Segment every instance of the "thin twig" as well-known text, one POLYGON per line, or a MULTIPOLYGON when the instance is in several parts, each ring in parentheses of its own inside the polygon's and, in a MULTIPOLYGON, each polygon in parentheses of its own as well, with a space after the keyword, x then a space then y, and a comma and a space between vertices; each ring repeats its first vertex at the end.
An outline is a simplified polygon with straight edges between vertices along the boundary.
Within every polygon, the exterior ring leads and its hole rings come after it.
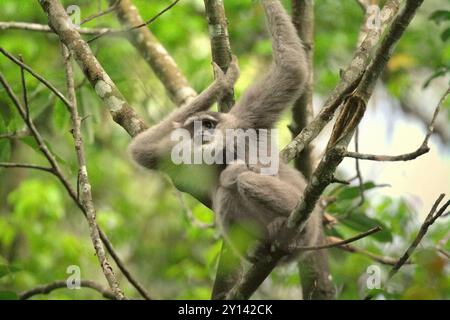
MULTIPOLYGON (((27 118, 29 118, 29 106, 27 92, 26 82, 24 68, 21 66, 20 68, 22 89, 23 99, 23 101, 26 113, 27 118)), ((23 62, 23 58, 21 54, 19 57, 20 62, 24 63, 23 62)))
MULTIPOLYGON (((141 28, 129 33, 127 39, 150 67, 166 90, 169 98, 176 106, 184 106, 197 96, 196 92, 189 83, 186 76, 178 66, 176 62, 165 47, 151 31, 149 28, 141 28)), ((122 0, 115 13, 119 21, 124 29, 130 26, 142 24, 144 21, 137 8, 131 0, 122 0)), ((154 95, 148 91, 148 95, 155 99, 154 95)), ((156 101, 161 105, 164 104, 160 101, 156 101)), ((114 0, 109 0, 110 4, 114 0)))
POLYGON ((437 210, 440 203, 444 199, 445 194, 441 194, 434 204, 430 212, 421 227, 418 234, 412 243, 408 248, 404 254, 399 260, 397 264, 391 269, 388 276, 388 280, 392 278, 409 258, 421 241, 426 234, 430 226, 444 213, 446 209, 450 204, 450 200, 445 203, 439 210, 437 210))
MULTIPOLYGON (((150 19, 141 24, 124 29, 123 30, 115 31, 115 33, 127 33, 136 29, 147 26, 154 22, 156 20, 162 15, 176 5, 180 0, 175 0, 175 1, 161 11, 150 19)), ((87 39, 87 43, 90 43, 104 36, 109 34, 114 31, 107 31, 107 32, 99 34, 88 40, 87 39)))
MULTIPOLYGON (((47 25, 35 23, 19 22, 8 22, 0 21, 0 30, 5 30, 9 29, 16 30, 22 30, 39 32, 50 33, 54 33, 54 31, 47 25)), ((109 34, 114 35, 120 35, 120 30, 116 29, 106 28, 75 28, 80 34, 87 35, 109 34)))
POLYGON ((100 17, 108 14, 112 12, 116 9, 119 4, 121 0, 117 0, 114 4, 110 6, 106 9, 104 10, 87 17, 80 22, 80 25, 82 25, 88 22, 100 17))
POLYGON ((450 259, 450 253, 449 253, 443 249, 439 248, 437 250, 440 254, 444 255, 447 259, 450 259))
MULTIPOLYGON (((10 98, 27 126, 29 128, 30 132, 36 141, 41 151, 47 159, 53 170, 55 174, 59 177, 63 177, 62 172, 56 160, 54 155, 50 152, 44 140, 35 126, 31 118, 26 118, 26 112, 20 101, 14 93, 11 87, 4 77, 0 71, 0 81, 5 89, 6 93, 10 98)), ((62 183, 66 186, 70 187, 69 181, 65 180, 62 183)))
POLYGON ((97 95, 108 109, 114 121, 127 131, 132 137, 146 129, 146 125, 133 108, 129 104, 119 89, 111 79, 101 65, 90 48, 73 26, 69 17, 65 9, 59 0, 39 0, 39 4, 47 16, 49 24, 58 35, 60 39, 70 50, 78 64, 88 78, 92 87, 96 90, 97 95))
MULTIPOLYGON (((438 246, 438 247, 442 248, 446 246, 445 245, 450 241, 450 230, 440 241, 439 239, 438 246)), ((441 216, 444 217, 449 213, 446 213, 441 216)))
POLYGON ((12 131, 14 132, 1 133, 0 135, 0 139, 16 139, 28 136, 30 135, 30 133, 28 129, 21 129, 23 130, 12 131))
MULTIPOLYGON (((360 254, 365 256, 375 261, 385 265, 391 265, 391 266, 395 265, 398 261, 398 259, 392 258, 390 257, 380 256, 364 249, 360 248, 357 247, 350 244, 346 244, 338 246, 338 248, 347 252, 360 254)), ((336 243, 342 241, 342 239, 335 237, 330 237, 332 236, 328 237, 327 236, 327 241, 331 243, 336 243)))
MULTIPOLYGON (((386 281, 384 286, 400 269, 409 259, 427 233, 429 228, 445 211, 450 204, 450 199, 443 205, 438 209, 439 205, 445 197, 445 194, 441 194, 435 202, 432 207, 429 213, 421 226, 417 235, 414 240, 402 256, 392 268, 389 273, 386 281)), ((369 300, 373 298, 373 294, 370 294, 365 297, 365 300, 369 300)))
POLYGON ((382 20, 381 30, 376 29, 370 30, 364 40, 356 51, 350 64, 342 74, 342 81, 337 85, 324 104, 320 112, 281 152, 282 158, 287 162, 291 161, 301 153, 332 119, 335 112, 349 94, 352 93, 361 80, 363 74, 370 62, 373 51, 382 33, 396 15, 400 7, 400 0, 388 0, 383 7, 380 13, 382 20))
MULTIPOLYGON (((53 155, 49 150, 40 134, 36 129, 33 122, 31 120, 27 121, 22 117, 30 131, 30 135, 34 137, 40 147, 40 149, 51 165, 55 174, 67 191, 69 195, 85 216, 87 215, 86 211, 80 201, 76 191, 72 187, 69 182, 60 169, 53 155)), ((134 277, 121 260, 105 233, 99 228, 100 237, 112 258, 123 274, 127 279, 145 299, 150 300, 150 296, 143 286, 134 277)), ((23 64, 24 69, 26 70, 53 92, 57 96, 58 96, 68 109, 70 107, 70 103, 66 97, 49 82, 27 65, 23 64)), ((21 116, 25 114, 20 111, 24 109, 6 81, 0 72, 1 81, 3 85, 6 85, 6 89, 8 94, 18 110, 21 116)), ((0 52, 2 53, 15 63, 22 67, 22 63, 16 58, 0 47, 0 52)))
MULTIPOLYGON (((21 292, 19 295, 20 300, 26 300, 36 295, 43 294, 48 294, 53 291, 57 289, 68 288, 67 281, 63 280, 55 281, 51 283, 43 285, 38 286, 32 289, 21 292)), ((96 282, 91 280, 80 280, 80 287, 89 288, 94 290, 100 293, 104 298, 108 299, 115 300, 116 298, 112 292, 96 282)))
POLYGON ((30 67, 8 52, 4 49, 4 48, 0 47, 0 52, 13 62, 18 65, 21 69, 25 69, 27 71, 34 77, 42 83, 50 90, 68 107, 70 107, 71 104, 69 100, 53 85, 47 80, 36 72, 30 67))
POLYGON ((98 259, 103 272, 111 289, 118 300, 126 299, 120 288, 113 269, 108 260, 104 248, 100 239, 99 230, 96 220, 96 213, 92 198, 92 188, 88 178, 87 167, 83 141, 81 131, 80 119, 78 114, 75 88, 71 58, 69 51, 65 45, 61 43, 61 50, 65 67, 67 90, 69 99, 71 103, 69 109, 73 128, 71 131, 73 136, 79 169, 78 180, 82 191, 80 199, 83 206, 86 210, 91 239, 98 259))
MULTIPOLYGON (((400 101, 395 98, 392 99, 395 107, 401 106, 400 107, 404 114, 409 115, 417 119, 420 123, 424 125, 426 131, 429 124, 429 116, 426 107, 429 101, 411 101, 411 98, 407 97, 400 97, 400 101)), ((450 131, 447 130, 446 116, 441 113, 439 119, 437 119, 434 128, 433 134, 438 136, 443 143, 447 145, 450 141, 450 131)), ((415 95, 411 92, 407 94, 415 95)))
POLYGON ((55 174, 54 170, 50 167, 46 167, 38 165, 21 163, 14 163, 0 162, 0 167, 7 168, 20 168, 33 169, 48 172, 54 174, 55 174))
POLYGON ((409 259, 412 254, 420 243, 431 225, 434 224, 437 219, 442 216, 442 215, 450 204, 450 200, 448 201, 439 209, 437 208, 445 196, 445 194, 441 194, 435 202, 431 210, 427 216, 420 229, 415 239, 414 240, 394 267, 390 270, 387 281, 393 277, 399 270, 409 259))
POLYGON ((406 161, 410 161, 415 159, 429 152, 429 146, 420 146, 416 151, 409 153, 395 156, 383 155, 364 154, 348 151, 344 151, 344 156, 347 157, 364 160, 378 161, 389 162, 406 161))
POLYGON ((342 246, 356 241, 378 232, 382 230, 381 226, 377 226, 365 232, 359 234, 355 236, 348 239, 343 240, 326 244, 323 245, 313 246, 295 247, 295 250, 309 251, 314 250, 318 250, 332 248, 342 246))
POLYGON ((450 92, 450 86, 443 95, 440 100, 434 112, 425 137, 420 147, 415 151, 410 153, 394 156, 382 155, 364 154, 357 152, 359 151, 353 152, 346 151, 342 154, 346 157, 349 157, 357 159, 365 160, 380 161, 409 161, 414 159, 429 152, 430 149, 428 145, 429 140, 434 130, 434 125, 440 110, 443 104, 446 100, 450 92))
MULTIPOLYGON (((55 159, 54 155, 50 152, 42 137, 31 119, 26 119, 24 110, 19 100, 14 93, 1 72, 0 73, 0 82, 5 88, 6 92, 13 102, 19 112, 20 115, 28 127, 32 135, 38 144, 41 151, 48 161, 52 168, 53 172, 57 177, 72 199, 85 216, 87 216, 86 210, 77 197, 77 193, 72 187, 68 180, 64 175, 55 159)), ((121 271, 127 279, 145 299, 151 299, 144 287, 135 279, 121 260, 105 233, 100 228, 99 230, 100 237, 111 256, 121 271)))
POLYGON ((331 181, 331 183, 336 183, 344 185, 350 185, 350 182, 345 180, 340 179, 335 177, 333 177, 331 181))

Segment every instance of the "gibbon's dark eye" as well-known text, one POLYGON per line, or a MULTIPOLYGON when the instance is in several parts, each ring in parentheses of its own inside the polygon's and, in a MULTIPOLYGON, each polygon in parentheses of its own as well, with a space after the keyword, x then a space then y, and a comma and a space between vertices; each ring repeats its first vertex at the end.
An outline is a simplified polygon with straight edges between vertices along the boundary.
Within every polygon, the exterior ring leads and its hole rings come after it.
POLYGON ((203 123, 203 127, 209 130, 209 129, 213 129, 214 127, 214 123, 212 121, 208 120, 204 120, 203 123))

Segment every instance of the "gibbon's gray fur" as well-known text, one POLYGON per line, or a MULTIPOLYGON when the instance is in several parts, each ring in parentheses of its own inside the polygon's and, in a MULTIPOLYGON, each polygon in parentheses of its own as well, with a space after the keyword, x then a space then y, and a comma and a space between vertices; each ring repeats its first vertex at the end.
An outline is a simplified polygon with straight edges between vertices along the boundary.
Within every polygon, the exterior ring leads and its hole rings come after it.
MULTIPOLYGON (((200 120, 204 130, 214 129, 219 130, 242 128, 271 129, 284 109, 301 95, 308 75, 303 46, 289 17, 279 0, 262 0, 268 27, 272 38, 273 62, 268 73, 249 88, 245 92, 229 113, 212 112, 207 109, 233 87, 239 75, 236 57, 233 58, 228 71, 224 74, 218 66, 213 64, 216 80, 191 103, 176 110, 159 123, 135 137, 130 146, 130 152, 134 160, 142 166, 152 169, 159 167, 162 161, 168 157, 175 143, 170 138, 171 131, 180 127, 192 131, 193 120, 200 120)), ((206 204, 211 206, 216 215, 216 221, 226 239, 230 240, 231 229, 236 226, 261 242, 269 245, 284 222, 299 200, 306 185, 305 179, 299 172, 280 160, 278 175, 260 175, 258 166, 251 166, 245 163, 222 165, 210 165, 216 169, 214 179, 200 192, 196 190, 187 190, 182 186, 175 185, 183 191, 190 193, 206 204)), ((315 209, 303 231, 293 242, 291 246, 307 246, 316 244, 321 223, 320 213, 315 209)), ((196 165, 184 165, 189 171, 196 165)))

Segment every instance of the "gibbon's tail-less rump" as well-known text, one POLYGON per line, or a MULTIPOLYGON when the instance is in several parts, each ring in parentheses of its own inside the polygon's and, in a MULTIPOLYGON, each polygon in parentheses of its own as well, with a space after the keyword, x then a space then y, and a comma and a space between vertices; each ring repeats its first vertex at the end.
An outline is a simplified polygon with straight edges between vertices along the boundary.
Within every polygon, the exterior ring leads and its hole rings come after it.
MULTIPOLYGON (((209 112, 211 105, 232 89, 239 76, 238 62, 234 56, 226 74, 214 63, 215 81, 189 104, 176 110, 160 122, 133 139, 129 149, 134 161, 149 169, 161 168, 160 164, 164 161, 164 168, 174 179, 174 184, 206 204, 211 206, 216 216, 217 223, 223 235, 244 257, 248 247, 237 242, 245 238, 269 244, 275 237, 280 228, 301 197, 306 185, 304 178, 299 172, 281 161, 278 165, 276 174, 267 175, 261 174, 261 164, 250 164, 245 157, 231 163, 207 165, 214 170, 213 178, 200 192, 195 186, 187 190, 183 184, 177 185, 178 169, 173 171, 166 165, 172 149, 178 143, 170 138, 175 129, 184 129, 195 137, 199 129, 201 137, 205 131, 209 133, 210 139, 201 141, 199 148, 206 148, 219 141, 218 136, 223 137, 226 131, 232 129, 271 129, 283 111, 302 94, 305 82, 308 77, 303 46, 289 17, 279 0, 261 0, 272 41, 273 60, 266 74, 257 79, 244 93, 229 113, 209 112), (202 124, 196 128, 195 122, 202 124)), ((314 210, 303 232, 295 238, 291 247, 314 245, 317 240, 321 222, 318 210, 314 210)), ((183 170, 192 170, 195 165, 183 163, 183 170)))

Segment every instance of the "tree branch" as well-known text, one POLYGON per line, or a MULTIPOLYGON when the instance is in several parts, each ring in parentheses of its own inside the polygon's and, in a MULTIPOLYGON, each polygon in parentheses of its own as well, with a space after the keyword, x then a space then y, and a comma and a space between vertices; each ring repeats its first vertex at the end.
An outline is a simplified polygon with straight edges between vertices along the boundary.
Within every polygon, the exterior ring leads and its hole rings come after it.
MULTIPOLYGON (((51 283, 45 285, 41 285, 29 290, 24 291, 19 294, 20 300, 26 300, 36 295, 41 294, 48 294, 54 290, 64 288, 68 288, 67 281, 61 280, 59 281, 55 281, 51 283)), ((91 280, 80 280, 80 286, 85 288, 89 288, 94 290, 100 293, 104 298, 114 300, 117 298, 112 292, 96 282, 91 280)))
MULTIPOLYGON (((304 90, 301 97, 294 103, 292 111, 292 121, 289 127, 294 139, 310 122, 313 118, 314 68, 314 63, 313 59, 314 53, 314 0, 291 0, 292 14, 292 20, 299 36, 302 40, 305 53, 309 77, 306 82, 304 90)), ((311 253, 299 261, 299 268, 303 295, 303 299, 328 300, 335 298, 335 292, 329 269, 328 253, 324 250, 318 250, 311 253)), ((312 153, 312 146, 308 146, 302 151, 294 161, 295 166, 304 176, 308 180, 310 179, 314 168, 314 159, 312 153)), ((320 227, 319 242, 325 241, 324 229, 320 227)))
POLYGON ((346 157, 350 157, 352 158, 364 160, 379 161, 393 162, 400 161, 408 161, 413 160, 429 152, 429 147, 421 145, 416 151, 409 153, 395 156, 381 155, 364 154, 356 152, 346 151, 342 154, 346 157))
POLYGON ((342 240, 336 242, 332 242, 322 245, 313 246, 295 247, 296 250, 309 251, 327 249, 345 245, 356 241, 371 235, 382 230, 382 228, 378 226, 359 234, 355 236, 348 239, 342 240))
MULTIPOLYGON (((173 59, 164 47, 152 33, 148 28, 139 28, 127 33, 130 43, 134 46, 154 72, 166 89, 169 97, 176 105, 182 105, 187 103, 197 95, 195 91, 189 84, 186 78, 173 59)), ((126 28, 133 26, 142 25, 144 22, 139 13, 136 7, 132 4, 131 0, 121 0, 115 12, 122 25, 126 28)), ((110 4, 115 0, 109 0, 110 4)))
POLYGON ((424 140, 419 148, 415 151, 410 153, 394 156, 382 155, 377 155, 365 154, 359 153, 357 149, 356 152, 352 152, 348 151, 344 152, 344 156, 353 158, 357 159, 377 161, 408 161, 413 160, 424 154, 428 153, 430 149, 428 145, 429 140, 434 131, 435 122, 442 106, 448 97, 450 93, 450 86, 443 95, 434 111, 432 119, 430 123, 424 140))
MULTIPOLYGON (((212 61, 218 65, 225 74, 232 59, 232 52, 229 39, 228 27, 228 23, 225 12, 224 3, 222 0, 204 0, 205 12, 209 30, 209 35, 211 47, 212 61)), ((231 289, 238 279, 243 267, 241 259, 236 254, 228 244, 224 240, 220 253, 212 293, 212 299, 216 300, 225 298, 227 291, 231 289)), ((233 90, 225 94, 218 102, 218 107, 221 112, 228 112, 233 106, 235 102, 233 90)))
POLYGON ((450 199, 438 210, 438 206, 445 196, 445 194, 441 194, 435 202, 420 229, 416 237, 404 254, 399 260, 393 267, 390 271, 388 277, 387 281, 389 281, 409 259, 412 254, 415 250, 426 234, 429 228, 445 211, 450 205, 450 199))
MULTIPOLYGON (((162 15, 169 10, 179 2, 181 0, 176 0, 171 4, 165 8, 156 15, 150 19, 144 22, 142 22, 136 25, 133 25, 125 29, 117 31, 119 33, 126 33, 149 25, 159 18, 162 15)), ((87 42, 90 43, 94 41, 107 34, 107 33, 103 34, 100 34, 88 40, 87 42)), ((112 7, 114 0, 108 0, 110 1, 112 7)))
MULTIPOLYGON (((405 97, 401 97, 399 101, 400 107, 404 113, 412 116, 422 123, 427 128, 429 124, 429 117, 426 111, 426 103, 428 102, 414 104, 414 102, 409 100, 405 97)), ((450 141, 450 133, 447 126, 446 118, 444 114, 440 114, 441 119, 437 119, 434 125, 434 132, 441 140, 444 144, 448 144, 450 141)))
POLYGON ((53 30, 57 33, 61 40, 69 49, 82 70, 109 111, 115 122, 124 128, 131 136, 135 136, 147 127, 138 115, 129 105, 119 90, 107 74, 98 61, 87 44, 73 26, 64 8, 58 0, 39 0, 40 5, 48 16, 49 24, 53 30))
MULTIPOLYGON (((232 53, 229 38, 227 17, 226 19, 224 4, 223 0, 204 0, 205 10, 209 28, 209 35, 211 44, 212 60, 214 62, 221 68, 225 74, 232 58, 232 53)), ((218 103, 220 112, 227 112, 231 109, 235 102, 234 97, 234 92, 226 93, 223 98, 218 103)))
MULTIPOLYGON (((301 97, 295 102, 292 111, 292 121, 289 128, 294 138, 310 123, 314 116, 313 111, 314 74, 313 58, 314 54, 314 0, 292 0, 292 19, 298 34, 302 40, 306 56, 309 77, 306 82, 304 90, 301 97)), ((311 153, 311 148, 305 148, 298 156, 295 160, 295 167, 303 174, 306 179, 310 179, 313 171, 313 161, 311 153)))
POLYGON ((382 18, 382 26, 381 30, 375 29, 371 29, 362 43, 357 49, 351 62, 341 76, 342 80, 332 92, 326 101, 319 114, 311 121, 309 125, 300 132, 282 151, 282 156, 285 161, 288 162, 296 158, 322 130, 325 126, 332 118, 335 112, 345 99, 356 87, 359 83, 366 67, 370 62, 370 56, 384 29, 396 15, 399 9, 401 0, 388 0, 381 11, 380 15, 382 18))
MULTIPOLYGON (((340 245, 336 248, 352 253, 355 253, 363 255, 375 261, 385 265, 391 265, 391 266, 395 265, 398 261, 398 259, 396 259, 389 257, 380 256, 366 250, 357 247, 350 244, 343 244, 345 245, 340 245)), ((327 241, 330 243, 337 243, 342 241, 342 239, 335 237, 327 237, 327 241)))
POLYGON ((120 2, 122 0, 115 0, 115 2, 106 9, 87 17, 80 22, 80 25, 82 25, 95 19, 108 14, 115 10, 120 2))
MULTIPOLYGON (((426 218, 420 228, 418 233, 416 237, 408 248, 399 260, 395 264, 390 271, 386 280, 385 285, 407 262, 428 231, 429 227, 434 224, 437 219, 443 215, 445 211, 450 205, 450 199, 438 209, 439 205, 445 197, 445 194, 441 194, 435 202, 426 218)), ((368 294, 364 300, 369 300, 373 298, 373 294, 368 294)))
POLYGON ((0 167, 7 168, 22 168, 33 169, 43 171, 54 174, 53 168, 49 167, 46 167, 32 164, 16 163, 12 163, 0 162, 0 167))
MULTIPOLYGON (((26 113, 19 100, 14 93, 6 80, 0 71, 0 82, 4 87, 8 96, 9 96, 27 126, 31 136, 35 139, 41 151, 49 163, 52 169, 52 173, 57 177, 72 199, 86 217, 87 215, 86 210, 78 198, 77 193, 72 187, 60 168, 53 154, 51 153, 39 132, 31 119, 26 117, 26 113)), ((124 275, 145 299, 150 299, 149 295, 143 287, 130 273, 115 251, 112 245, 104 232, 100 228, 99 231, 100 237, 108 251, 117 265, 124 275)), ((36 74, 38 79, 43 77, 36 74)))
POLYGON ((116 298, 121 300, 126 298, 120 288, 113 269, 108 260, 99 235, 99 228, 96 221, 96 214, 91 191, 91 185, 88 178, 87 167, 81 130, 81 122, 78 114, 77 105, 73 72, 69 50, 62 43, 61 48, 65 68, 67 89, 69 100, 71 103, 69 109, 73 128, 72 131, 79 169, 78 180, 81 191, 81 195, 80 199, 81 203, 85 209, 89 227, 91 240, 101 267, 109 285, 116 298))
POLYGON ((21 129, 23 130, 12 131, 14 132, 1 133, 0 135, 0 139, 16 139, 28 136, 30 135, 29 131, 26 129, 21 129))
MULTIPOLYGON (((18 30, 22 30, 39 32, 50 33, 54 33, 54 31, 47 25, 40 24, 36 23, 18 22, 4 22, 0 21, 0 30, 5 30, 9 29, 18 30)), ((117 29, 105 28, 80 28, 74 27, 78 32, 83 35, 95 35, 107 33, 109 35, 119 35, 117 29)))
POLYGON ((67 97, 62 93, 53 85, 47 80, 36 72, 29 66, 22 61, 11 54, 4 49, 5 48, 0 47, 0 53, 1 53, 21 68, 21 70, 25 70, 28 72, 39 81, 42 83, 60 99, 65 105, 68 109, 71 105, 71 104, 67 97))

